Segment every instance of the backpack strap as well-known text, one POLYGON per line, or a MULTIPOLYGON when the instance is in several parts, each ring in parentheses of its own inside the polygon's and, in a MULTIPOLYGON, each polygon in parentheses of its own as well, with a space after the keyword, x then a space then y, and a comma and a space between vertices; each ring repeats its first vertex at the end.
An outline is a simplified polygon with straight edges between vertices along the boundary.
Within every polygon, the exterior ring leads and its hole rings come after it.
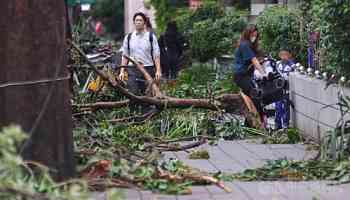
POLYGON ((154 35, 153 31, 150 31, 149 34, 149 38, 151 49, 151 56, 154 66, 155 64, 155 63, 153 55, 153 35, 154 35))
POLYGON ((131 53, 130 48, 130 41, 132 34, 133 33, 129 33, 127 36, 127 43, 128 53, 129 57, 131 53))

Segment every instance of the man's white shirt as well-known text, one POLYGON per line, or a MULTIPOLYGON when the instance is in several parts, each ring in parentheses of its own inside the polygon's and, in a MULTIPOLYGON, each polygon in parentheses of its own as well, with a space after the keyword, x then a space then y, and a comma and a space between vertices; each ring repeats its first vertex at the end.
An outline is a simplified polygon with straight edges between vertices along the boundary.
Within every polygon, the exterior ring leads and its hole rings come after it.
MULTIPOLYGON (((143 63, 145 67, 146 66, 154 66, 154 64, 151 56, 151 52, 150 35, 149 37, 150 32, 146 31, 138 33, 135 31, 133 31, 130 40, 130 55, 129 55, 128 48, 128 35, 125 36, 122 47, 123 55, 127 55, 130 56, 134 58, 138 61, 143 63)), ((159 46, 157 40, 157 39, 153 33, 153 55, 154 59, 159 58, 160 54, 159 46)))

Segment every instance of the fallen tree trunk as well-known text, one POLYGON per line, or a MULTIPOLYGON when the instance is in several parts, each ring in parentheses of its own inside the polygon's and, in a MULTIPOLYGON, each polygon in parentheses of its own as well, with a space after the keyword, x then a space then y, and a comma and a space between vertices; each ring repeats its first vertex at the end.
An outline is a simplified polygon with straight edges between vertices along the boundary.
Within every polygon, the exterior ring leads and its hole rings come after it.
MULTIPOLYGON (((110 77, 102 71, 98 70, 88 59, 82 50, 74 43, 70 42, 72 45, 86 61, 93 71, 103 79, 109 82, 112 87, 128 98, 141 103, 151 104, 156 106, 161 109, 168 108, 188 108, 188 107, 209 109, 214 110, 220 111, 225 110, 230 110, 234 109, 244 115, 248 121, 254 128, 263 129, 263 127, 258 114, 256 110, 254 105, 248 97, 242 94, 225 94, 213 99, 202 99, 180 98, 166 96, 162 94, 159 88, 156 83, 152 78, 147 72, 142 65, 135 60, 127 56, 124 56, 134 64, 139 71, 143 74, 148 85, 148 96, 138 96, 130 92, 125 88, 114 78, 110 77)), ((114 102, 116 105, 120 105, 120 103, 114 102)))

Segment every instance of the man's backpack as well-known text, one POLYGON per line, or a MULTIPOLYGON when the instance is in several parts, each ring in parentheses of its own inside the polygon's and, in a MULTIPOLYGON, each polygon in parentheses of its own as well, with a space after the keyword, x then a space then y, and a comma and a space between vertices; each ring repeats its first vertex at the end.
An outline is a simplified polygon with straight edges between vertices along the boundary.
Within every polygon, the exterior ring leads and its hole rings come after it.
MULTIPOLYGON (((150 54, 151 52, 151 57, 154 64, 155 64, 153 54, 153 36, 154 34, 151 30, 149 33, 149 39, 151 47, 151 51, 150 54)), ((129 56, 131 52, 130 49, 130 41, 132 34, 133 33, 129 33, 127 36, 127 44, 128 52, 129 56)))

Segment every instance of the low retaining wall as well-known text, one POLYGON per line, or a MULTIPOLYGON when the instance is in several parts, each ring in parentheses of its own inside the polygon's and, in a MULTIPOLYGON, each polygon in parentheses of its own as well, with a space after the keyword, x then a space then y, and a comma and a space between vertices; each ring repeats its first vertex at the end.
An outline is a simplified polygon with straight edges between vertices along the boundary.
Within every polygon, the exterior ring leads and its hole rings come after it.
MULTIPOLYGON (((338 86, 332 85, 325 89, 326 81, 313 78, 296 72, 290 74, 289 80, 290 86, 290 96, 291 100, 294 104, 294 111, 292 108, 291 113, 292 125, 304 133, 306 135, 318 141, 320 137, 324 136, 327 131, 335 128, 336 124, 340 117, 340 113, 336 104, 338 101, 338 92, 341 88, 338 86)), ((342 88, 345 95, 350 96, 350 88, 342 88)))

